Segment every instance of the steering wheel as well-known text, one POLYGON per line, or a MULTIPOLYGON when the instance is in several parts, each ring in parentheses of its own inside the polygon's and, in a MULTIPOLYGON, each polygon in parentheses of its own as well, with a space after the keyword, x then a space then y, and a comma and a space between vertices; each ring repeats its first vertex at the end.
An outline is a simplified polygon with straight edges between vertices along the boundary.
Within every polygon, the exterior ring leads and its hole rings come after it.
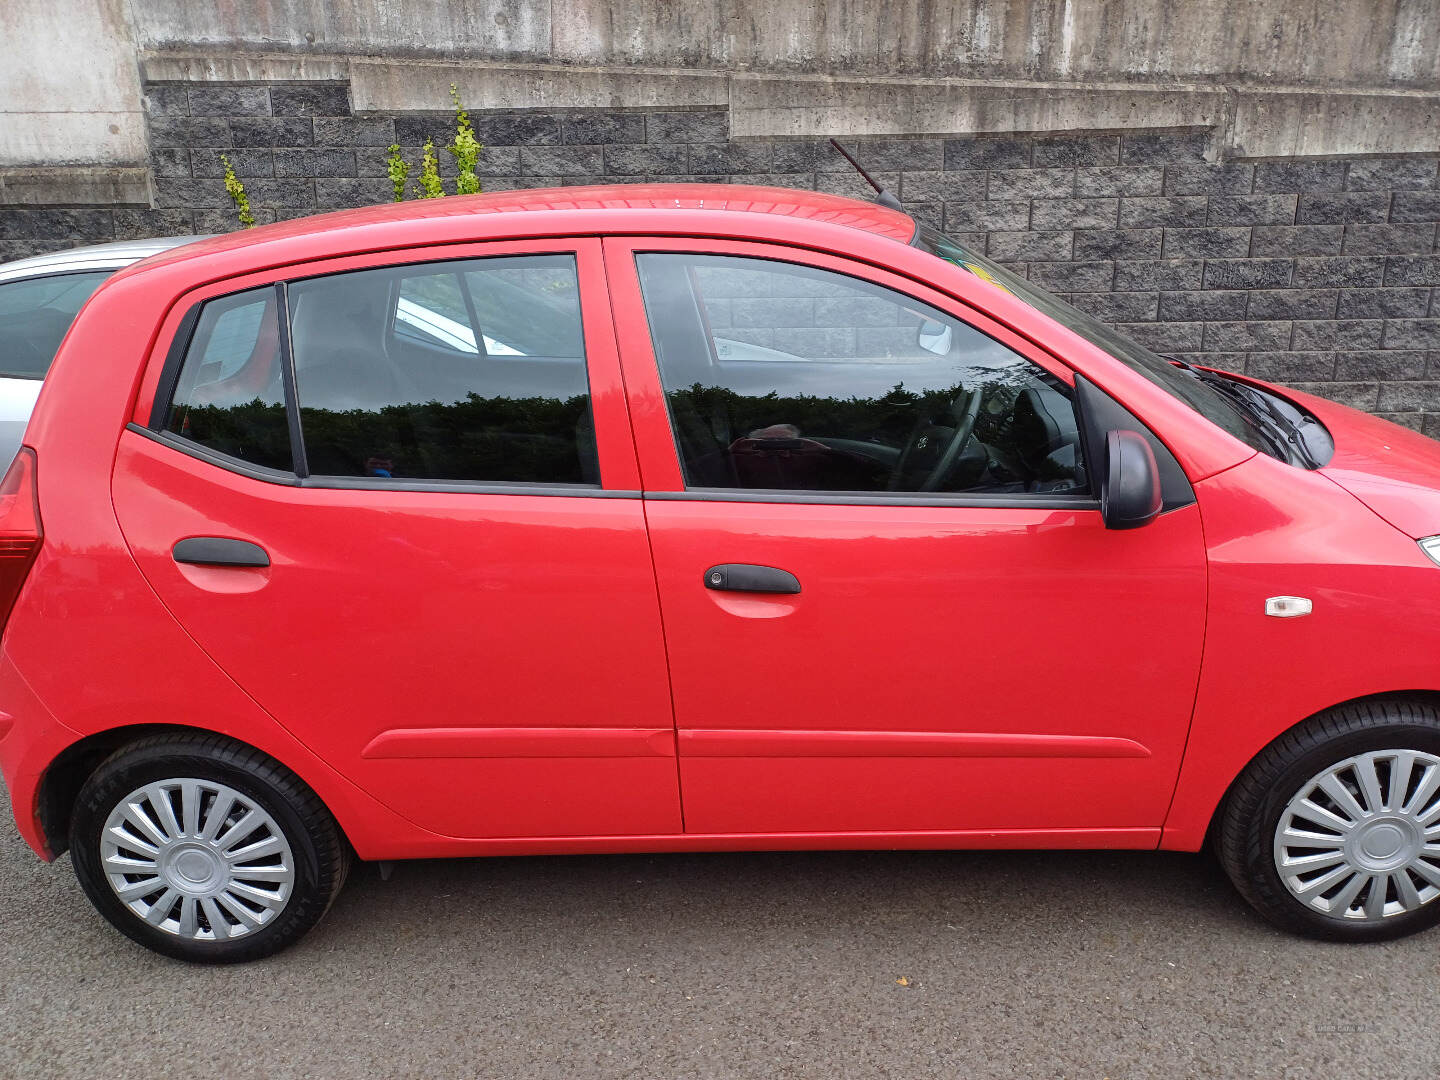
MULTIPOLYGON (((931 492, 936 490, 952 468, 974 432, 981 404, 981 394, 978 388, 969 394, 963 411, 957 418, 953 433, 941 452, 936 463, 919 486, 918 491, 931 492)), ((897 490, 916 451, 922 448, 931 425, 922 420, 915 428, 900 454, 889 486, 892 491, 897 490)))

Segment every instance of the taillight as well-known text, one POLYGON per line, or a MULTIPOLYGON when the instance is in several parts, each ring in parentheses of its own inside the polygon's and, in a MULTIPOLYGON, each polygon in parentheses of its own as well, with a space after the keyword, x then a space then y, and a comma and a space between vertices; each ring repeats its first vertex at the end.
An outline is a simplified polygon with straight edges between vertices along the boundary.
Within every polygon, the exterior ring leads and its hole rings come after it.
POLYGON ((44 539, 38 501, 37 462, 35 452, 30 447, 21 447, 0 484, 0 630, 5 624, 44 539))

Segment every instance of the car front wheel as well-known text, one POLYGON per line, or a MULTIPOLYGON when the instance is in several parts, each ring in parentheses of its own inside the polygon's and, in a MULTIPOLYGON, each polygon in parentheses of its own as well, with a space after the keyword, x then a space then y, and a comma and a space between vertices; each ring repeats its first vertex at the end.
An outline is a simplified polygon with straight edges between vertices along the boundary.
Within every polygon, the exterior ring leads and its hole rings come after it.
POLYGON ((93 904, 121 932, 156 951, 182 960, 219 963, 253 960, 291 945, 323 916, 344 882, 349 852, 330 813, 296 776, 258 751, 215 736, 154 736, 135 742, 106 759, 83 785, 71 820, 71 852, 78 879, 93 904))
POLYGON ((1440 921, 1440 767, 1440 710, 1426 702, 1393 700, 1350 704, 1323 713, 1277 739, 1258 756, 1232 788, 1221 818, 1218 849, 1222 864, 1242 895, 1270 922, 1287 930, 1329 940, 1368 941, 1392 939, 1422 930, 1440 921))

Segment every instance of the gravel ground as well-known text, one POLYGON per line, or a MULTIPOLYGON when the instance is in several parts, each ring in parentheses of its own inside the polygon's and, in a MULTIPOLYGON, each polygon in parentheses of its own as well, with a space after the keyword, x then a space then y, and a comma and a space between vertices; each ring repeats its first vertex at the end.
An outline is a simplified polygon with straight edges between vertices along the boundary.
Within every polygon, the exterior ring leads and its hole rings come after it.
POLYGON ((1440 1074, 1438 934, 1377 946, 1333 946, 1284 937, 1253 918, 1210 859, 1164 853, 866 853, 531 858, 399 864, 390 883, 362 865, 325 921, 296 948, 266 962, 228 969, 193 968, 152 955, 110 930, 82 897, 67 859, 46 867, 24 847, 6 813, 0 835, 0 1077, 338 1077, 962 1077, 1432 1077, 1440 1074))

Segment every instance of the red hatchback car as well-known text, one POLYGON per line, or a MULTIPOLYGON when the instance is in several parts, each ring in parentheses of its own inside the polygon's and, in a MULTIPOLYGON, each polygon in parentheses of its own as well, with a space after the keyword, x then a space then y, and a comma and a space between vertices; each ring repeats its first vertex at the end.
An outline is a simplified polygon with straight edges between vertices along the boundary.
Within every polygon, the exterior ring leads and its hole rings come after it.
POLYGON ((0 497, 0 755, 21 834, 47 860, 68 849, 85 892, 122 933, 171 956, 214 962, 255 958, 292 943, 325 913, 353 860, 525 853, 838 848, 1198 848, 1210 840, 1241 893, 1276 925, 1317 936, 1365 941, 1407 934, 1440 918, 1440 629, 1417 616, 1440 602, 1440 444, 1317 398, 1159 357, 892 208, 825 195, 759 188, 667 185, 504 193, 338 213, 213 239, 146 260, 102 285, 69 333, 0 497))

